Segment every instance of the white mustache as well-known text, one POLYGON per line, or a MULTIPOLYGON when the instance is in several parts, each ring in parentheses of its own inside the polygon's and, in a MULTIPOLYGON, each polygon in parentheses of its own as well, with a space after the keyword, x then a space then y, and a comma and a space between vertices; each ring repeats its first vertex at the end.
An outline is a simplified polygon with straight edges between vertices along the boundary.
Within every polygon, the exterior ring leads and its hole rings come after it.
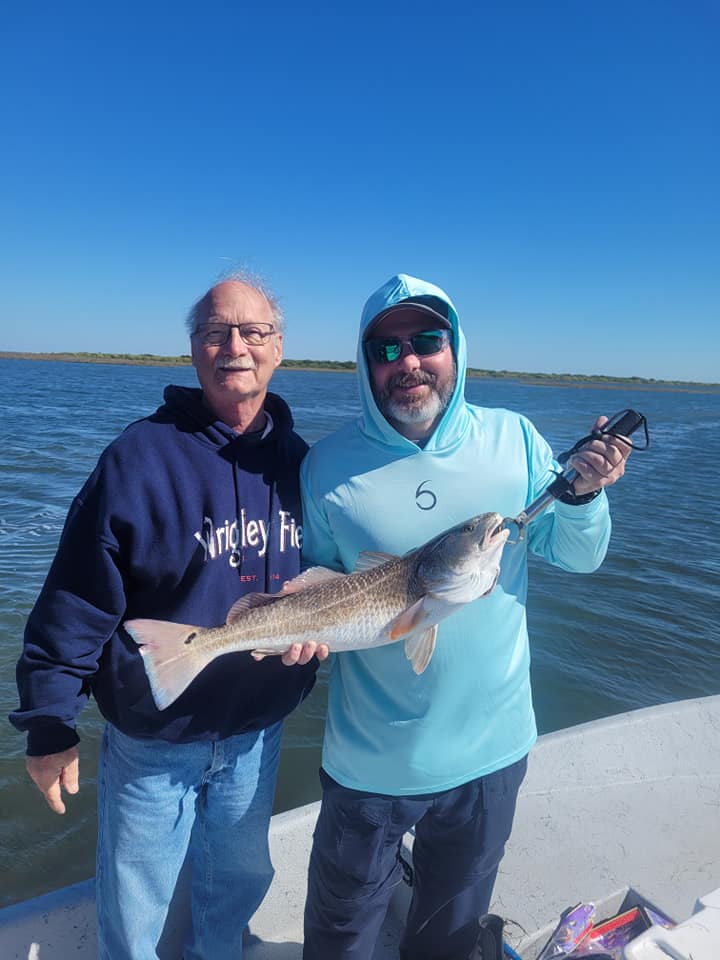
POLYGON ((219 369, 224 370, 249 371, 255 371, 257 368, 254 363, 245 361, 226 361, 218 365, 219 369))

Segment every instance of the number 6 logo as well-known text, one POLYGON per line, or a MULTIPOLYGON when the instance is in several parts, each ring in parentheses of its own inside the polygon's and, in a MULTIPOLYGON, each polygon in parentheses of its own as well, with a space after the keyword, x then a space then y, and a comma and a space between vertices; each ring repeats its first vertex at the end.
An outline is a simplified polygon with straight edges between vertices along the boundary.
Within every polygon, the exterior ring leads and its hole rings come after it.
POLYGON ((415 496, 418 508, 422 510, 431 510, 437 505, 437 497, 430 489, 422 489, 430 482, 429 480, 421 483, 416 490, 415 496), (424 498, 424 502, 420 501, 424 498))

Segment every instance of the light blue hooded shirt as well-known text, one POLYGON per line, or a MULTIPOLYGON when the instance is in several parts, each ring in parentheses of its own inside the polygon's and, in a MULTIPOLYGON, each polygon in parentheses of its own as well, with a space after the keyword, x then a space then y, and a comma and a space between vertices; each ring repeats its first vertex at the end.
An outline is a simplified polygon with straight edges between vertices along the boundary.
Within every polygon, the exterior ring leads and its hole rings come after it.
MULTIPOLYGON (((514 517, 551 483, 558 466, 548 445, 525 417, 507 410, 481 408, 465 402, 466 343, 454 306, 441 288, 403 274, 393 277, 369 298, 361 318, 357 360, 362 416, 313 445, 302 466, 304 561, 351 572, 361 551, 371 550, 401 555, 467 518, 490 511, 514 517), (387 307, 416 296, 432 296, 447 303, 458 373, 452 399, 423 449, 397 432, 378 409, 372 394, 363 346, 363 334, 376 316, 387 307)), ((556 502, 529 525, 526 539, 504 548, 498 583, 490 596, 464 606, 439 625, 435 652, 425 672, 417 677, 406 657, 403 643, 333 655, 322 765, 332 778, 350 788, 393 795, 414 795, 450 789, 525 757, 537 737, 529 677, 530 658, 526 623, 527 549, 568 571, 591 572, 603 561, 610 534, 608 504, 604 493, 587 505, 573 506, 556 502)))

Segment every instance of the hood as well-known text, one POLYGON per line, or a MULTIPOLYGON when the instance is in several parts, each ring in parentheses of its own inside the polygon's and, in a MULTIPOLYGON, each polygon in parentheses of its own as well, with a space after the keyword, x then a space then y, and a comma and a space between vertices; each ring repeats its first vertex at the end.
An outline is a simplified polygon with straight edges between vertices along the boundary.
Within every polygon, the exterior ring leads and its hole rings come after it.
POLYGON ((467 361, 466 343, 454 305, 445 292, 433 284, 405 274, 399 274, 392 277, 369 297, 362 312, 357 350, 357 365, 362 414, 362 429, 366 435, 386 445, 390 445, 409 454, 418 451, 418 445, 399 434, 385 418, 376 405, 371 389, 367 362, 363 346, 365 332, 379 313, 407 299, 419 297, 432 297, 445 303, 451 327, 452 346, 457 366, 457 379, 451 400, 440 422, 425 446, 425 450, 442 449, 454 444, 462 437, 469 423, 469 416, 464 397, 466 365, 467 361))
MULTIPOLYGON (((157 411, 153 418, 169 420, 176 423, 180 429, 192 433, 198 438, 213 446, 224 446, 230 442, 242 440, 242 436, 235 433, 230 426, 217 419, 216 415, 204 404, 202 390, 198 388, 170 385, 165 388, 163 397, 165 402, 157 411)), ((292 431, 294 424, 289 408, 283 399, 275 394, 267 392, 263 406, 273 420, 273 428, 265 439, 258 442, 258 445, 274 442, 276 433, 287 434, 292 431)))

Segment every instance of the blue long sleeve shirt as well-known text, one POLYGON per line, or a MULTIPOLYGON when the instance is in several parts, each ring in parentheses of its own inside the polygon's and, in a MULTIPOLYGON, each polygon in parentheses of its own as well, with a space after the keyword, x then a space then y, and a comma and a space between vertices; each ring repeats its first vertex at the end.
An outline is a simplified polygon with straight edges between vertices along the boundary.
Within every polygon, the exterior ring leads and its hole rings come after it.
MULTIPOLYGON (((582 507, 555 503, 529 525, 527 538, 504 549, 498 583, 491 595, 463 607, 439 625, 435 652, 424 674, 414 675, 401 643, 334 655, 331 673, 328 712, 322 762, 327 772, 345 787, 394 795, 413 795, 449 789, 510 764, 527 754, 536 738, 529 674, 530 658, 526 620, 528 549, 568 571, 591 572, 602 562, 611 532, 607 500, 604 494, 582 507)), ((361 326, 358 364, 362 417, 312 447, 301 468, 305 560, 351 572, 361 550, 402 554, 468 517, 490 511, 514 517, 550 484, 558 467, 549 446, 526 418, 512 411, 469 406, 464 399, 465 341, 452 303, 448 302, 458 374, 454 395, 440 423, 423 448, 397 433, 379 411, 372 395, 362 345, 363 329, 384 306, 415 295, 443 296, 439 289, 402 275, 368 303, 361 326)))

